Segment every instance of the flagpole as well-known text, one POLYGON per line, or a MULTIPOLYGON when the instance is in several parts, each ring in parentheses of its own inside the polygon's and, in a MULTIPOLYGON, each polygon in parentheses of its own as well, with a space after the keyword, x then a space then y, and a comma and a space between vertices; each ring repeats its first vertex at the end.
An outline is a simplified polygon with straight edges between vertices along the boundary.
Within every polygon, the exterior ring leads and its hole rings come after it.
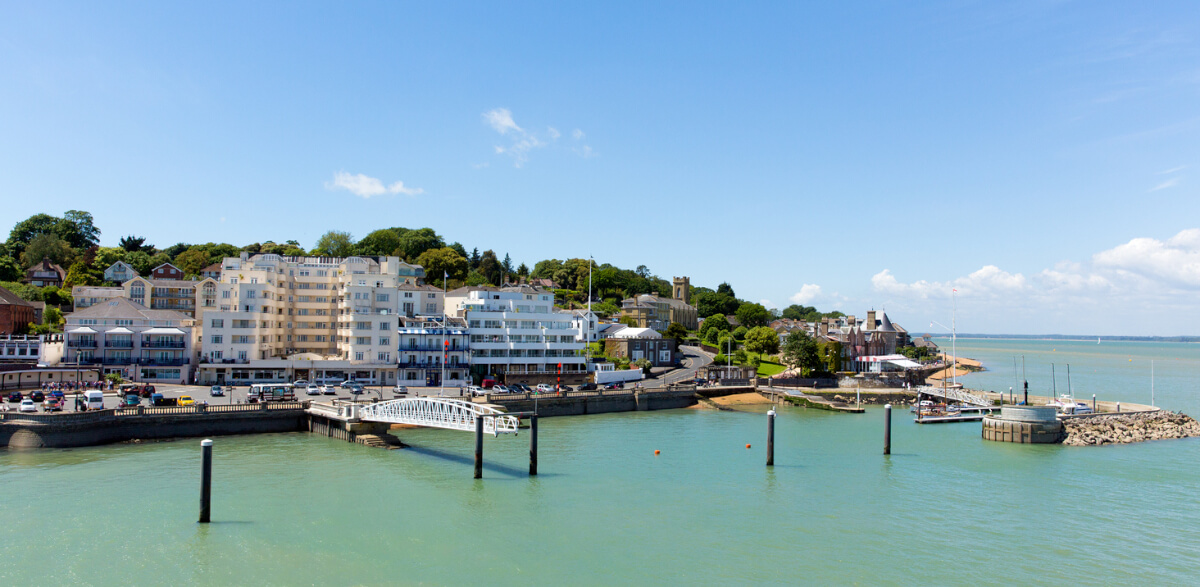
POLYGON ((440 396, 444 396, 445 386, 445 364, 447 357, 447 316, 445 310, 445 305, 446 285, 448 278, 448 271, 444 270, 443 287, 443 319, 442 323, 443 343, 442 347, 443 355, 441 362, 440 396))

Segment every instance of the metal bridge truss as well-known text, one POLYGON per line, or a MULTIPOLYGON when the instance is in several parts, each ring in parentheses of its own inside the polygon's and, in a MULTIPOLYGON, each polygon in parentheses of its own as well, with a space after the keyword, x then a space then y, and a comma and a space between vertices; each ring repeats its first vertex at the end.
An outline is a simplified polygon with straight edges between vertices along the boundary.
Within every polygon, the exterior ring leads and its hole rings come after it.
POLYGON ((965 391, 960 388, 945 388, 933 386, 922 386, 917 389, 919 394, 943 398, 947 400, 980 407, 985 407, 992 406, 993 402, 981 396, 970 393, 965 391))
POLYGON ((475 432, 476 418, 483 416, 484 433, 496 436, 501 433, 517 433, 519 419, 515 416, 503 416, 504 412, 497 409, 457 399, 419 397, 391 400, 364 406, 358 411, 361 420, 475 432))

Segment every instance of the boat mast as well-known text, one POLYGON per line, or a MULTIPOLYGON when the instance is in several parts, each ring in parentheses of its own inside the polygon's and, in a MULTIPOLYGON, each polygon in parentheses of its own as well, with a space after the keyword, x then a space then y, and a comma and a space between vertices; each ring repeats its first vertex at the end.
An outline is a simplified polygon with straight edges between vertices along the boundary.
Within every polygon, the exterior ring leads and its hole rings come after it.
POLYGON ((1057 396, 1056 385, 1055 364, 1052 363, 1052 392, 1053 398, 1057 399, 1058 395, 1057 396))
POLYGON ((953 356, 952 371, 952 382, 955 386, 957 385, 956 376, 957 369, 956 365, 957 361, 956 340, 956 289, 952 289, 953 308, 952 313, 952 352, 953 356))
POLYGON ((1154 361, 1152 358, 1151 363, 1151 386, 1152 406, 1156 405, 1155 404, 1155 397, 1154 374, 1154 361))
POLYGON ((1022 374, 1024 390, 1024 400, 1023 404, 1028 406, 1028 382, 1025 369, 1025 358, 1022 354, 1021 358, 1022 370, 1022 374))
POLYGON ((1074 404, 1074 400, 1073 389, 1071 385, 1070 373, 1069 364, 1067 364, 1068 391, 1071 397, 1072 404, 1074 404))

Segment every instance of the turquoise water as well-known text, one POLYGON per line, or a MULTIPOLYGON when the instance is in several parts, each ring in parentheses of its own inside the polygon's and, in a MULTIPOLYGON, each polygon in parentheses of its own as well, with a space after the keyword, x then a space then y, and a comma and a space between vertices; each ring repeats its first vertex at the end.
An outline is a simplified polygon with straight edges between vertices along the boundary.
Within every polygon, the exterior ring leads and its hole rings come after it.
MULTIPOLYGON (((981 360, 988 371, 962 376, 959 381, 969 388, 1006 392, 1010 386, 1020 394, 1023 358, 1031 395, 1051 396, 1056 384, 1059 395, 1068 392, 1067 369, 1069 365, 1071 386, 1077 399, 1090 398, 1094 393, 1100 401, 1124 401, 1151 404, 1151 362, 1154 373, 1155 403, 1164 409, 1179 410, 1200 417, 1200 344, 1135 342, 1060 341, 981 339, 961 339, 957 341, 958 355, 981 360)), ((950 339, 937 339, 937 343, 945 350, 950 350, 950 339)))
MULTIPOLYGON (((6 547, 0 559, 0 584, 590 584, 1010 584, 1014 583, 1195 584, 1200 562, 1200 499, 1196 493, 1200 440, 1187 440, 1092 448, 984 443, 977 423, 916 426, 904 411, 894 413, 893 456, 882 457, 882 408, 859 416, 781 407, 775 468, 764 468, 765 415, 686 409, 541 420, 539 478, 526 477, 528 436, 486 439, 484 480, 471 480, 472 438, 466 433, 435 430, 399 431, 412 450, 384 451, 303 434, 216 438, 212 525, 198 524, 199 440, 22 453, 0 452, 0 534, 6 547)), ((1159 393, 1185 404, 1191 393, 1159 382, 1159 393)), ((999 369, 972 377, 998 377, 999 369)))

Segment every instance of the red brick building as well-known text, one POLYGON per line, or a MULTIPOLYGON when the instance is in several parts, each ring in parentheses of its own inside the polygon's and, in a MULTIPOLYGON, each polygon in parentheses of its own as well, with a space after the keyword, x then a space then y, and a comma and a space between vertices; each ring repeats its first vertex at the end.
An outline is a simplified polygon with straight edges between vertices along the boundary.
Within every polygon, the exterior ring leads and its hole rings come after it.
POLYGON ((35 321, 34 307, 31 303, 21 298, 9 290, 0 286, 0 335, 6 335, 24 333, 30 323, 35 321))
POLYGON ((180 269, 169 263, 165 263, 153 269, 149 277, 151 279, 180 280, 184 279, 184 274, 180 269))

